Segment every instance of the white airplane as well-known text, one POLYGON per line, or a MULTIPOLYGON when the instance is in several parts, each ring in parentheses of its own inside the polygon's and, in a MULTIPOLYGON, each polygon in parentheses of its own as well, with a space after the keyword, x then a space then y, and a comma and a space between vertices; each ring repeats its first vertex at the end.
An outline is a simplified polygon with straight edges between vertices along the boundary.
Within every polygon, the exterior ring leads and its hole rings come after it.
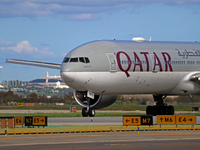
POLYGON ((49 63, 30 61, 11 59, 7 59, 7 62, 51 68, 56 69, 60 69, 60 74, 64 82, 69 86, 74 89, 74 97, 78 104, 83 107, 82 112, 83 116, 95 116, 95 109, 103 108, 113 104, 116 100, 117 95, 122 94, 152 94, 156 105, 147 107, 146 112, 149 115, 174 115, 174 110, 173 106, 167 106, 163 101, 167 95, 188 95, 188 96, 200 94, 200 43, 172 42, 155 42, 119 41, 115 40, 113 41, 101 40, 87 43, 76 48, 67 54, 61 65, 49 63))

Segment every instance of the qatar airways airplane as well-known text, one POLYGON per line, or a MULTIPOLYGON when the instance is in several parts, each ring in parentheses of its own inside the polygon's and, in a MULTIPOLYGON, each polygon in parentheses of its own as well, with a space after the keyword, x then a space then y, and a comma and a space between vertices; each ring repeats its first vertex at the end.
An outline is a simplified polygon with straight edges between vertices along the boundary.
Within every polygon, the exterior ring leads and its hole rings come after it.
POLYGON ((9 59, 6 62, 44 67, 56 69, 60 69, 60 74, 64 82, 69 86, 74 89, 74 97, 78 104, 83 107, 82 112, 83 116, 95 116, 95 109, 103 108, 113 104, 116 100, 117 95, 122 94, 152 94, 156 105, 147 107, 146 112, 149 115, 174 115, 174 110, 173 106, 167 106, 163 100, 168 95, 188 95, 188 96, 200 94, 200 43, 196 42, 195 43, 177 42, 149 42, 106 40, 100 40, 87 43, 76 48, 67 54, 62 63, 63 64, 57 64, 40 62, 23 60, 9 59))

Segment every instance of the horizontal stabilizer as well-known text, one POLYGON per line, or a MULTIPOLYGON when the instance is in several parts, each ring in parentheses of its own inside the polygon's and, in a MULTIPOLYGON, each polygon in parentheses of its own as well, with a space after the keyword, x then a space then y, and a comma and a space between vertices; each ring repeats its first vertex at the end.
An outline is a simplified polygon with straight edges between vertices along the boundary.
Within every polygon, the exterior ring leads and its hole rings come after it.
POLYGON ((47 68, 56 69, 60 69, 61 65, 62 64, 48 63, 44 62, 30 61, 25 60, 11 59, 7 59, 6 62, 9 63, 20 64, 25 65, 29 65, 34 66, 47 68))

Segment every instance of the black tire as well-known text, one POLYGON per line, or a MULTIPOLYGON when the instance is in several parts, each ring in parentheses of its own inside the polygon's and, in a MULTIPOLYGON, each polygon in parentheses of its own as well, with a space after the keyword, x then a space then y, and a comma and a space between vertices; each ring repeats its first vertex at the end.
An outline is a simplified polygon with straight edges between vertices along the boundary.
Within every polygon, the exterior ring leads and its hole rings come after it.
POLYGON ((165 114, 166 115, 170 115, 170 108, 168 106, 164 106, 165 114))
POLYGON ((152 108, 153 116, 157 116, 159 112, 159 107, 157 106, 152 106, 152 108))
POLYGON ((147 106, 146 110, 146 114, 149 115, 153 115, 153 106, 147 106))
POLYGON ((94 109, 90 109, 89 111, 89 115, 90 117, 94 117, 95 115, 95 110, 94 109))
POLYGON ((147 106, 146 109, 146 115, 150 115, 150 106, 147 106))
POLYGON ((170 106, 168 106, 169 111, 169 115, 174 115, 174 108, 171 104, 170 106))
POLYGON ((165 115, 165 107, 164 106, 160 106, 159 109, 159 115, 165 115))
POLYGON ((84 117, 88 117, 87 108, 83 108, 82 111, 82 116, 84 117))

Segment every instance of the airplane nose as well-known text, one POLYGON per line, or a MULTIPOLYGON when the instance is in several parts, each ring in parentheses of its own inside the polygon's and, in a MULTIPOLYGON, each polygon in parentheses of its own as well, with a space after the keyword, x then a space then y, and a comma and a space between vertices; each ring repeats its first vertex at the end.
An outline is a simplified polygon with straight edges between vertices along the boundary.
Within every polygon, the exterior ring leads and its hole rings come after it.
POLYGON ((75 77, 76 73, 74 72, 61 72, 60 74, 63 81, 68 85, 72 82, 74 82, 75 77))
POLYGON ((63 81, 67 84, 70 82, 74 82, 75 76, 76 74, 75 67, 72 66, 68 63, 63 63, 61 67, 60 74, 63 81))

